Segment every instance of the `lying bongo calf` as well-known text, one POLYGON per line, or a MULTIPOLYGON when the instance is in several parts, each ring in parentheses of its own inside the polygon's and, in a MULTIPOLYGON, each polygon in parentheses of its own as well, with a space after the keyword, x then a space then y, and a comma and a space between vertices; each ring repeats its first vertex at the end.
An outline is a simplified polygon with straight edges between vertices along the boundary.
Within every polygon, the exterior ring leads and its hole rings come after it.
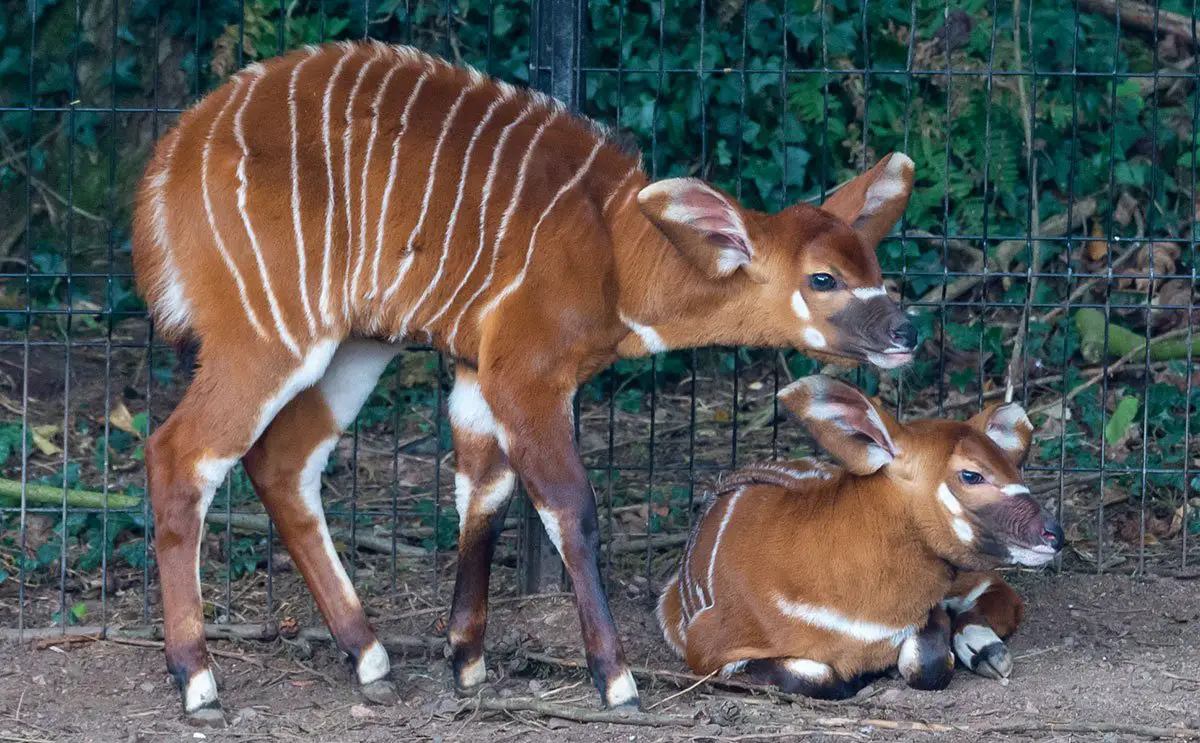
POLYGON ((955 656, 972 671, 994 678, 1008 677, 1012 662, 1004 641, 1019 625, 1023 609, 1019 595, 996 574, 979 572, 1001 564, 1041 565, 1051 560, 1064 544, 1060 525, 1034 501, 1019 472, 1033 429, 1019 405, 991 406, 967 422, 931 420, 900 424, 856 388, 819 374, 802 379, 780 392, 780 398, 842 468, 813 461, 771 463, 737 472, 723 483, 694 530, 677 573, 659 598, 658 618, 667 641, 697 674, 747 672, 755 681, 777 685, 785 691, 826 698, 850 697, 875 676, 896 666, 909 685, 924 689, 944 688, 950 682, 955 656))

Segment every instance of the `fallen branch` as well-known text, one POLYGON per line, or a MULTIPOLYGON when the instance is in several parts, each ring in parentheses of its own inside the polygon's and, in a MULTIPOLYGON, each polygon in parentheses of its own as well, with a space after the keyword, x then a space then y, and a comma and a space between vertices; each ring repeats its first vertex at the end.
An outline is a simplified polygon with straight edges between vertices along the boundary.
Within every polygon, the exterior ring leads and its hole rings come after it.
MULTIPOLYGON (((1081 226, 1096 212, 1096 201, 1092 198, 1086 198, 1079 201, 1074 205, 1069 222, 1066 214, 1059 214, 1045 220, 1034 231, 1038 238, 1059 237, 1071 230, 1081 226)), ((960 276, 945 287, 935 287, 922 296, 920 301, 924 303, 933 303, 957 299, 982 281, 984 276, 980 275, 960 276)), ((1007 272, 1013 260, 1029 244, 1030 240, 1021 239, 1003 241, 997 245, 990 271, 997 272, 1007 272)))
POLYGON ((806 724, 824 728, 842 728, 847 727, 856 728, 871 727, 889 730, 923 732, 956 732, 969 729, 964 727, 904 720, 898 720, 871 718, 820 718, 809 721, 806 724))
POLYGON ((1192 19, 1187 16, 1158 8, 1150 4, 1125 0, 1080 0, 1080 8, 1115 19, 1119 9, 1121 25, 1153 33, 1157 30, 1160 41, 1165 34, 1173 34, 1185 40, 1191 40, 1194 46, 1198 43, 1193 28, 1192 19))
MULTIPOLYGON (((227 523, 235 530, 267 535, 270 524, 269 516, 263 514, 228 514, 210 511, 207 516, 207 521, 212 524, 223 525, 227 523)), ((383 554, 392 554, 392 539, 385 537, 380 537, 360 532, 352 536, 355 547, 366 551, 383 554)), ((397 542, 395 546, 397 556, 410 557, 425 557, 431 553, 426 549, 397 542)), ((331 536, 335 542, 343 542, 348 545, 352 542, 351 530, 343 527, 330 528, 331 536)))
MULTIPOLYGON (((106 495, 100 492, 74 489, 66 489, 65 494, 68 508, 78 508, 101 509, 105 507, 105 498, 110 509, 126 509, 141 508, 142 499, 111 492, 106 495)), ((64 498, 64 491, 62 487, 28 482, 24 484, 26 504, 61 506, 64 498)), ((22 492, 22 485, 20 481, 0 478, 0 497, 20 500, 22 492)))
POLYGON ((1094 722, 1065 722, 1061 723, 1043 722, 1016 722, 985 725, 972 729, 977 732, 1004 734, 1038 732, 1071 733, 1128 734, 1153 739, 1200 739, 1200 728, 1160 727, 1133 724, 1094 722))
MULTIPOLYGON (((108 509, 140 509, 143 504, 142 499, 117 493, 105 494, 101 492, 75 489, 64 490, 60 487, 33 483, 25 483, 25 498, 27 503, 54 506, 61 506, 65 496, 67 507, 73 509, 103 509, 107 500, 108 509)), ((266 514, 226 514, 219 511, 210 511, 207 516, 209 524, 228 525, 234 530, 260 534, 268 534, 270 519, 266 514)), ((367 551, 384 554, 393 554, 392 539, 364 533, 354 534, 353 541, 356 547, 367 551)), ((16 480, 0 479, 0 497, 17 500, 21 499, 22 483, 16 480)), ((398 542, 395 546, 395 555, 405 557, 424 557, 430 554, 426 549, 398 542)), ((350 530, 346 528, 331 528, 330 533, 334 540, 349 544, 352 540, 350 530)))
MULTIPOLYGON (((700 683, 717 688, 742 692, 763 694, 779 701, 808 703, 817 706, 843 706, 864 700, 854 698, 832 702, 781 692, 776 687, 751 683, 731 678, 701 676, 690 673, 657 669, 641 666, 634 666, 629 669, 637 677, 665 682, 682 689, 686 689, 700 683)), ((535 663, 562 668, 584 671, 588 670, 585 661, 559 658, 541 653, 519 653, 519 657, 535 663)))
MULTIPOLYGON (((97 625, 81 625, 68 627, 23 628, 0 628, 0 641, 16 642, 47 641, 55 638, 79 636, 90 637, 100 640, 131 640, 160 642, 164 639, 162 626, 158 625, 131 627, 104 627, 97 625)), ((205 636, 206 640, 235 640, 268 642, 284 637, 276 622, 239 624, 205 624, 205 636)), ((387 649, 400 652, 409 651, 440 652, 445 644, 444 638, 433 636, 420 636, 397 634, 381 634, 377 637, 387 649)), ((312 642, 333 642, 332 636, 325 627, 304 627, 294 637, 312 642)))
MULTIPOLYGON (((1136 357, 1145 353, 1145 340, 1141 339, 1140 344, 1133 344, 1126 353, 1116 360, 1097 371, 1087 380, 1078 385, 1060 400, 1055 400, 1041 405, 1029 411, 1029 415, 1039 414, 1053 407, 1071 400, 1087 389, 1094 385, 1106 376, 1110 376, 1122 368, 1136 357)), ((1190 327, 1183 327, 1163 334, 1152 341, 1150 351, 1153 358, 1155 344, 1194 332, 1190 327)), ((1091 308, 1080 309, 1079 313, 1090 312, 1100 313, 1091 308)), ((1112 329, 1123 330, 1114 325, 1110 327, 1110 352, 1112 329)), ((1103 316, 1100 315, 1101 328, 1100 332, 1103 333, 1103 316)), ((1081 335, 1084 333, 1081 325, 1081 335)), ((1193 345, 1200 341, 1198 338, 1193 345)), ((1137 339, 1142 337, 1134 335, 1137 339)))
POLYGON ((613 555, 633 553, 647 550, 673 547, 685 544, 690 536, 686 533, 680 533, 625 540, 610 540, 604 549, 613 555))
MULTIPOLYGON (((1104 352, 1105 327, 1108 329, 1108 355, 1120 357, 1143 351, 1147 343, 1145 337, 1111 322, 1106 322, 1103 311, 1095 308, 1081 308, 1076 312, 1075 320, 1080 336, 1080 350, 1085 359, 1094 363, 1100 362, 1104 352)), ((1200 356, 1200 333, 1189 343, 1185 340, 1173 340, 1169 333, 1149 341, 1149 361, 1177 360, 1200 356)), ((1188 331, 1186 327, 1173 331, 1177 336, 1186 335, 1188 331)))
POLYGON ((585 723, 608 723, 626 725, 657 727, 667 727, 671 726, 688 727, 694 726, 696 722, 693 718, 680 716, 655 714, 631 710, 600 710, 566 706, 546 702, 534 699, 518 698, 481 698, 465 703, 459 710, 460 714, 467 711, 532 712, 542 716, 585 723))

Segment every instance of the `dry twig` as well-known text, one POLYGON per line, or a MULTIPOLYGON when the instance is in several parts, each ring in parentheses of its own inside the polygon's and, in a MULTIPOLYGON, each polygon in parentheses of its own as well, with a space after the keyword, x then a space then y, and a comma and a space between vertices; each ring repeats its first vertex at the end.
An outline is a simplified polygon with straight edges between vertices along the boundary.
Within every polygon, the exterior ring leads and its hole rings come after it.
POLYGON ((606 723, 628 725, 658 727, 691 727, 697 723, 693 718, 679 716, 654 714, 629 710, 605 710, 587 709, 549 703, 534 699, 520 698, 499 699, 495 698, 480 698, 464 704, 460 709, 460 713, 465 711, 532 712, 542 716, 587 723, 606 723))

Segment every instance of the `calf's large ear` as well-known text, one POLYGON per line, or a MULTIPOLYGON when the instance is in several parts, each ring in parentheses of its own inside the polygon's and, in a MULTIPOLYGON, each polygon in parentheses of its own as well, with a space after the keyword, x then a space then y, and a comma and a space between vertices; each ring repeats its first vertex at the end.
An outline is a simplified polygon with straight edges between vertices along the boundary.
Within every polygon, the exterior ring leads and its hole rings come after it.
POLYGON ((969 424, 982 432, 994 441, 1018 467, 1024 463, 1032 441, 1033 427, 1024 410, 1020 405, 1013 403, 999 403, 988 406, 969 420, 969 424))
POLYGON ((740 268, 749 266, 755 257, 755 251, 748 233, 743 210, 733 199, 712 186, 697 178, 672 178, 651 183, 638 193, 639 206, 643 213, 668 239, 682 255, 711 279, 723 278, 731 275, 740 268))
POLYGON ((874 250, 900 219, 907 207, 912 191, 914 175, 914 164, 910 158, 902 153, 891 153, 883 158, 870 170, 844 185, 827 198, 820 208, 832 213, 853 227, 866 247, 874 250))
POLYGON ((779 392, 779 399, 800 421, 823 449, 836 459, 850 472, 861 475, 874 473, 893 461, 900 454, 890 429, 897 424, 862 392, 853 386, 824 375, 814 375, 800 379, 779 392))

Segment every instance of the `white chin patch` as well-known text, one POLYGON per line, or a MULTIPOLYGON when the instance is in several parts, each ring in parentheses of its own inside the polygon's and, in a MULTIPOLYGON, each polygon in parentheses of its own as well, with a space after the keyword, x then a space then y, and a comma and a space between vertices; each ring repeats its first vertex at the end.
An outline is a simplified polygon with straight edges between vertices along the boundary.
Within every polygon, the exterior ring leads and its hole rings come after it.
POLYGON ((1009 558, 1012 563, 1025 566, 1034 567, 1042 566, 1052 561, 1057 553, 1050 547, 1041 547, 1030 549, 1026 547, 1009 547, 1009 558))
POLYGON ((886 369, 892 369, 900 367, 910 362, 913 358, 913 354, 909 352, 897 353, 884 353, 868 352, 866 356, 869 363, 879 368, 886 369))

